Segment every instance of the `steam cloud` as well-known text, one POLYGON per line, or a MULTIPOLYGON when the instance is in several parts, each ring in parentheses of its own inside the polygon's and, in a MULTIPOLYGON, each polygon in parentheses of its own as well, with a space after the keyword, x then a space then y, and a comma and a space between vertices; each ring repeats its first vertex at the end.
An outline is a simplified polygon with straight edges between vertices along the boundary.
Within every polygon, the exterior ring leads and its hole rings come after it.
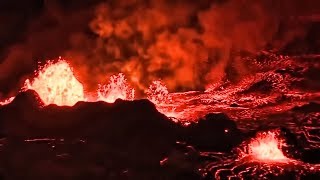
MULTIPOLYGON (((84 85, 86 91, 94 91, 99 83, 106 82, 111 75, 123 72, 135 88, 144 91, 150 82, 161 78, 170 90, 179 90, 204 88, 205 85, 229 76, 231 67, 231 74, 238 78, 249 73, 247 64, 237 57, 237 53, 246 52, 253 53, 263 49, 272 42, 277 42, 275 39, 281 23, 288 18, 303 15, 307 12, 314 13, 315 1, 308 0, 303 2, 303 10, 300 1, 282 0, 224 0, 216 1, 204 0, 200 1, 184 0, 173 1, 167 0, 111 0, 107 2, 102 2, 70 8, 63 6, 57 0, 45 5, 45 9, 41 15, 32 19, 29 23, 23 40, 6 48, 7 52, 0 65, 0 81, 1 86, 14 76, 18 84, 23 80, 22 76, 36 68, 37 61, 47 59, 56 58, 60 55, 69 60, 78 78, 84 85)), ((281 43, 273 44, 274 47, 281 46, 294 37, 305 33, 305 28, 300 28, 284 35, 281 43)))

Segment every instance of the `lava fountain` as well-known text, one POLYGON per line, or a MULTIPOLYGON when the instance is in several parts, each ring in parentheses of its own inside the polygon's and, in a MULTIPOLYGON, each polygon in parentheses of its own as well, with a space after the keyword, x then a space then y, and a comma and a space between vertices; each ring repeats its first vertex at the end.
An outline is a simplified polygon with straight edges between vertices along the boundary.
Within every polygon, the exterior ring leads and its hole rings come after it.
POLYGON ((284 140, 282 140, 279 136, 279 135, 278 131, 269 131, 265 132, 262 132, 258 133, 256 137, 251 140, 247 146, 247 151, 241 155, 245 157, 248 156, 254 160, 256 160, 260 162, 288 162, 290 159, 284 155, 281 149, 285 144, 284 140))
POLYGON ((58 62, 54 63, 50 61, 36 72, 37 76, 32 82, 28 78, 25 82, 23 89, 28 89, 35 90, 39 95, 42 100, 46 105, 51 104, 55 104, 61 106, 65 105, 69 106, 73 105, 79 101, 84 101, 85 99, 84 90, 82 84, 78 81, 74 75, 72 70, 68 63, 64 59, 59 59, 58 62))
POLYGON ((134 93, 135 93, 134 89, 129 86, 126 79, 124 74, 120 73, 118 75, 114 75, 110 77, 109 82, 107 85, 100 85, 99 83, 99 87, 97 92, 98 94, 98 100, 103 101, 110 103, 116 102, 115 101, 116 99, 131 100, 135 99, 134 98, 134 93))
POLYGON ((163 83, 159 80, 155 80, 157 81, 153 81, 149 87, 146 93, 148 95, 148 99, 157 105, 165 103, 167 103, 170 99, 168 90, 164 83, 163 83))

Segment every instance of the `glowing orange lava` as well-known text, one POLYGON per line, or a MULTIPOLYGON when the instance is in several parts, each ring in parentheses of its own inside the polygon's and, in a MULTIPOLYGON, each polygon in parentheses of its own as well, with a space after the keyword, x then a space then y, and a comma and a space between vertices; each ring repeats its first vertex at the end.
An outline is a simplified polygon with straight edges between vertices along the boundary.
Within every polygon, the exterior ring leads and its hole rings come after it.
POLYGON ((99 85, 98 94, 98 100, 107 102, 111 103, 115 102, 116 99, 131 100, 135 99, 134 98, 134 93, 135 93, 133 88, 130 88, 124 75, 125 74, 119 73, 118 75, 114 75, 110 77, 109 83, 106 85, 99 85))
POLYGON ((279 138, 278 131, 268 131, 266 132, 258 133, 256 137, 257 138, 252 139, 247 146, 248 150, 247 154, 246 152, 246 156, 248 155, 255 160, 266 162, 286 162, 290 159, 285 156, 281 150, 281 147, 285 145, 283 140, 279 138))
POLYGON ((71 106, 80 101, 84 101, 85 97, 83 88, 82 84, 78 81, 74 75, 72 70, 67 62, 63 59, 59 59, 59 61, 55 63, 50 61, 42 68, 37 72, 37 76, 32 82, 28 78, 25 82, 24 89, 31 89, 36 91, 39 95, 42 100, 46 105, 50 104, 54 104, 62 106, 64 105, 71 106))
POLYGON ((6 105, 10 103, 14 100, 15 97, 11 97, 2 101, 0 101, 0 106, 2 106, 6 105))

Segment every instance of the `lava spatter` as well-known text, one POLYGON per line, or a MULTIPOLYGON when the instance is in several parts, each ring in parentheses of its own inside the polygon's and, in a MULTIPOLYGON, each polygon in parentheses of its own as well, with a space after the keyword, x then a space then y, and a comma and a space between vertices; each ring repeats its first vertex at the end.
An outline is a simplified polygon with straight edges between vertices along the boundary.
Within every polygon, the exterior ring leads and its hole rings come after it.
POLYGON ((119 73, 119 74, 111 76, 108 84, 106 85, 99 85, 99 88, 97 92, 98 96, 98 100, 103 101, 110 103, 116 102, 115 101, 116 99, 131 100, 133 100, 135 96, 135 90, 128 85, 127 80, 125 77, 125 75, 121 73, 119 73))
POLYGON ((39 71, 36 72, 37 76, 32 80, 26 79, 23 89, 28 89, 35 90, 39 95, 42 100, 46 105, 50 104, 54 104, 62 106, 64 105, 71 106, 80 101, 85 101, 85 96, 84 92, 83 85, 78 81, 73 73, 72 69, 66 61, 62 59, 59 59, 58 62, 48 61, 48 63, 42 67, 39 71))
POLYGON ((316 164, 311 164, 287 157, 283 154, 282 148, 286 146, 286 142, 284 138, 280 136, 280 131, 277 129, 258 133, 257 135, 251 139, 242 143, 233 153, 206 153, 208 152, 200 153, 204 156, 219 159, 218 161, 209 163, 203 168, 211 172, 216 179, 231 178, 251 178, 258 177, 262 179, 267 179, 267 177, 278 177, 286 174, 290 174, 298 178, 308 173, 314 173, 320 171, 320 166, 316 164))
POLYGON ((257 134, 256 138, 253 138, 246 146, 246 151, 242 153, 241 152, 242 157, 248 157, 253 160, 263 162, 287 162, 290 160, 283 153, 281 149, 285 145, 285 141, 279 137, 279 135, 278 131, 269 131, 265 132, 261 132, 257 134))
POLYGON ((153 81, 149 87, 146 93, 148 95, 148 99, 154 103, 157 104, 163 104, 168 102, 169 100, 170 102, 169 92, 165 84, 159 80, 155 80, 157 81, 153 81))

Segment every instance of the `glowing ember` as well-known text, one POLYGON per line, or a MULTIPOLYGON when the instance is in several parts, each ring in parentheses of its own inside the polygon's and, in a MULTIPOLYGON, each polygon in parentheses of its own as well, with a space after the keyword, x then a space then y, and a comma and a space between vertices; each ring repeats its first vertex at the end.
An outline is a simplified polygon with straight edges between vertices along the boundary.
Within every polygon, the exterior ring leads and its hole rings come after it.
POLYGON ((110 77, 109 84, 107 85, 99 85, 98 94, 98 100, 107 102, 111 103, 115 102, 116 99, 131 100, 135 99, 134 98, 134 89, 130 88, 124 75, 125 74, 119 73, 118 75, 114 75, 110 77))
POLYGON ((167 87, 161 81, 157 80, 158 81, 153 81, 146 93, 147 93, 148 97, 149 100, 156 104, 161 104, 167 102, 169 99, 169 93, 167 87))
POLYGON ((279 136, 277 131, 270 131, 266 132, 258 133, 256 138, 253 139, 248 145, 248 150, 247 155, 256 160, 267 162, 269 161, 273 161, 280 162, 287 161, 290 159, 285 156, 281 150, 281 148, 284 144, 283 140, 279 139, 278 135, 279 136))
POLYGON ((14 100, 15 97, 11 97, 2 101, 0 101, 0 106, 2 106, 6 105, 10 103, 14 100))
POLYGON ((68 63, 64 59, 59 59, 59 61, 55 63, 50 61, 41 69, 37 72, 38 76, 31 82, 28 78, 25 82, 24 89, 30 89, 35 90, 46 105, 51 104, 64 105, 73 106, 76 102, 85 100, 84 92, 82 84, 77 80, 72 71, 68 63))

